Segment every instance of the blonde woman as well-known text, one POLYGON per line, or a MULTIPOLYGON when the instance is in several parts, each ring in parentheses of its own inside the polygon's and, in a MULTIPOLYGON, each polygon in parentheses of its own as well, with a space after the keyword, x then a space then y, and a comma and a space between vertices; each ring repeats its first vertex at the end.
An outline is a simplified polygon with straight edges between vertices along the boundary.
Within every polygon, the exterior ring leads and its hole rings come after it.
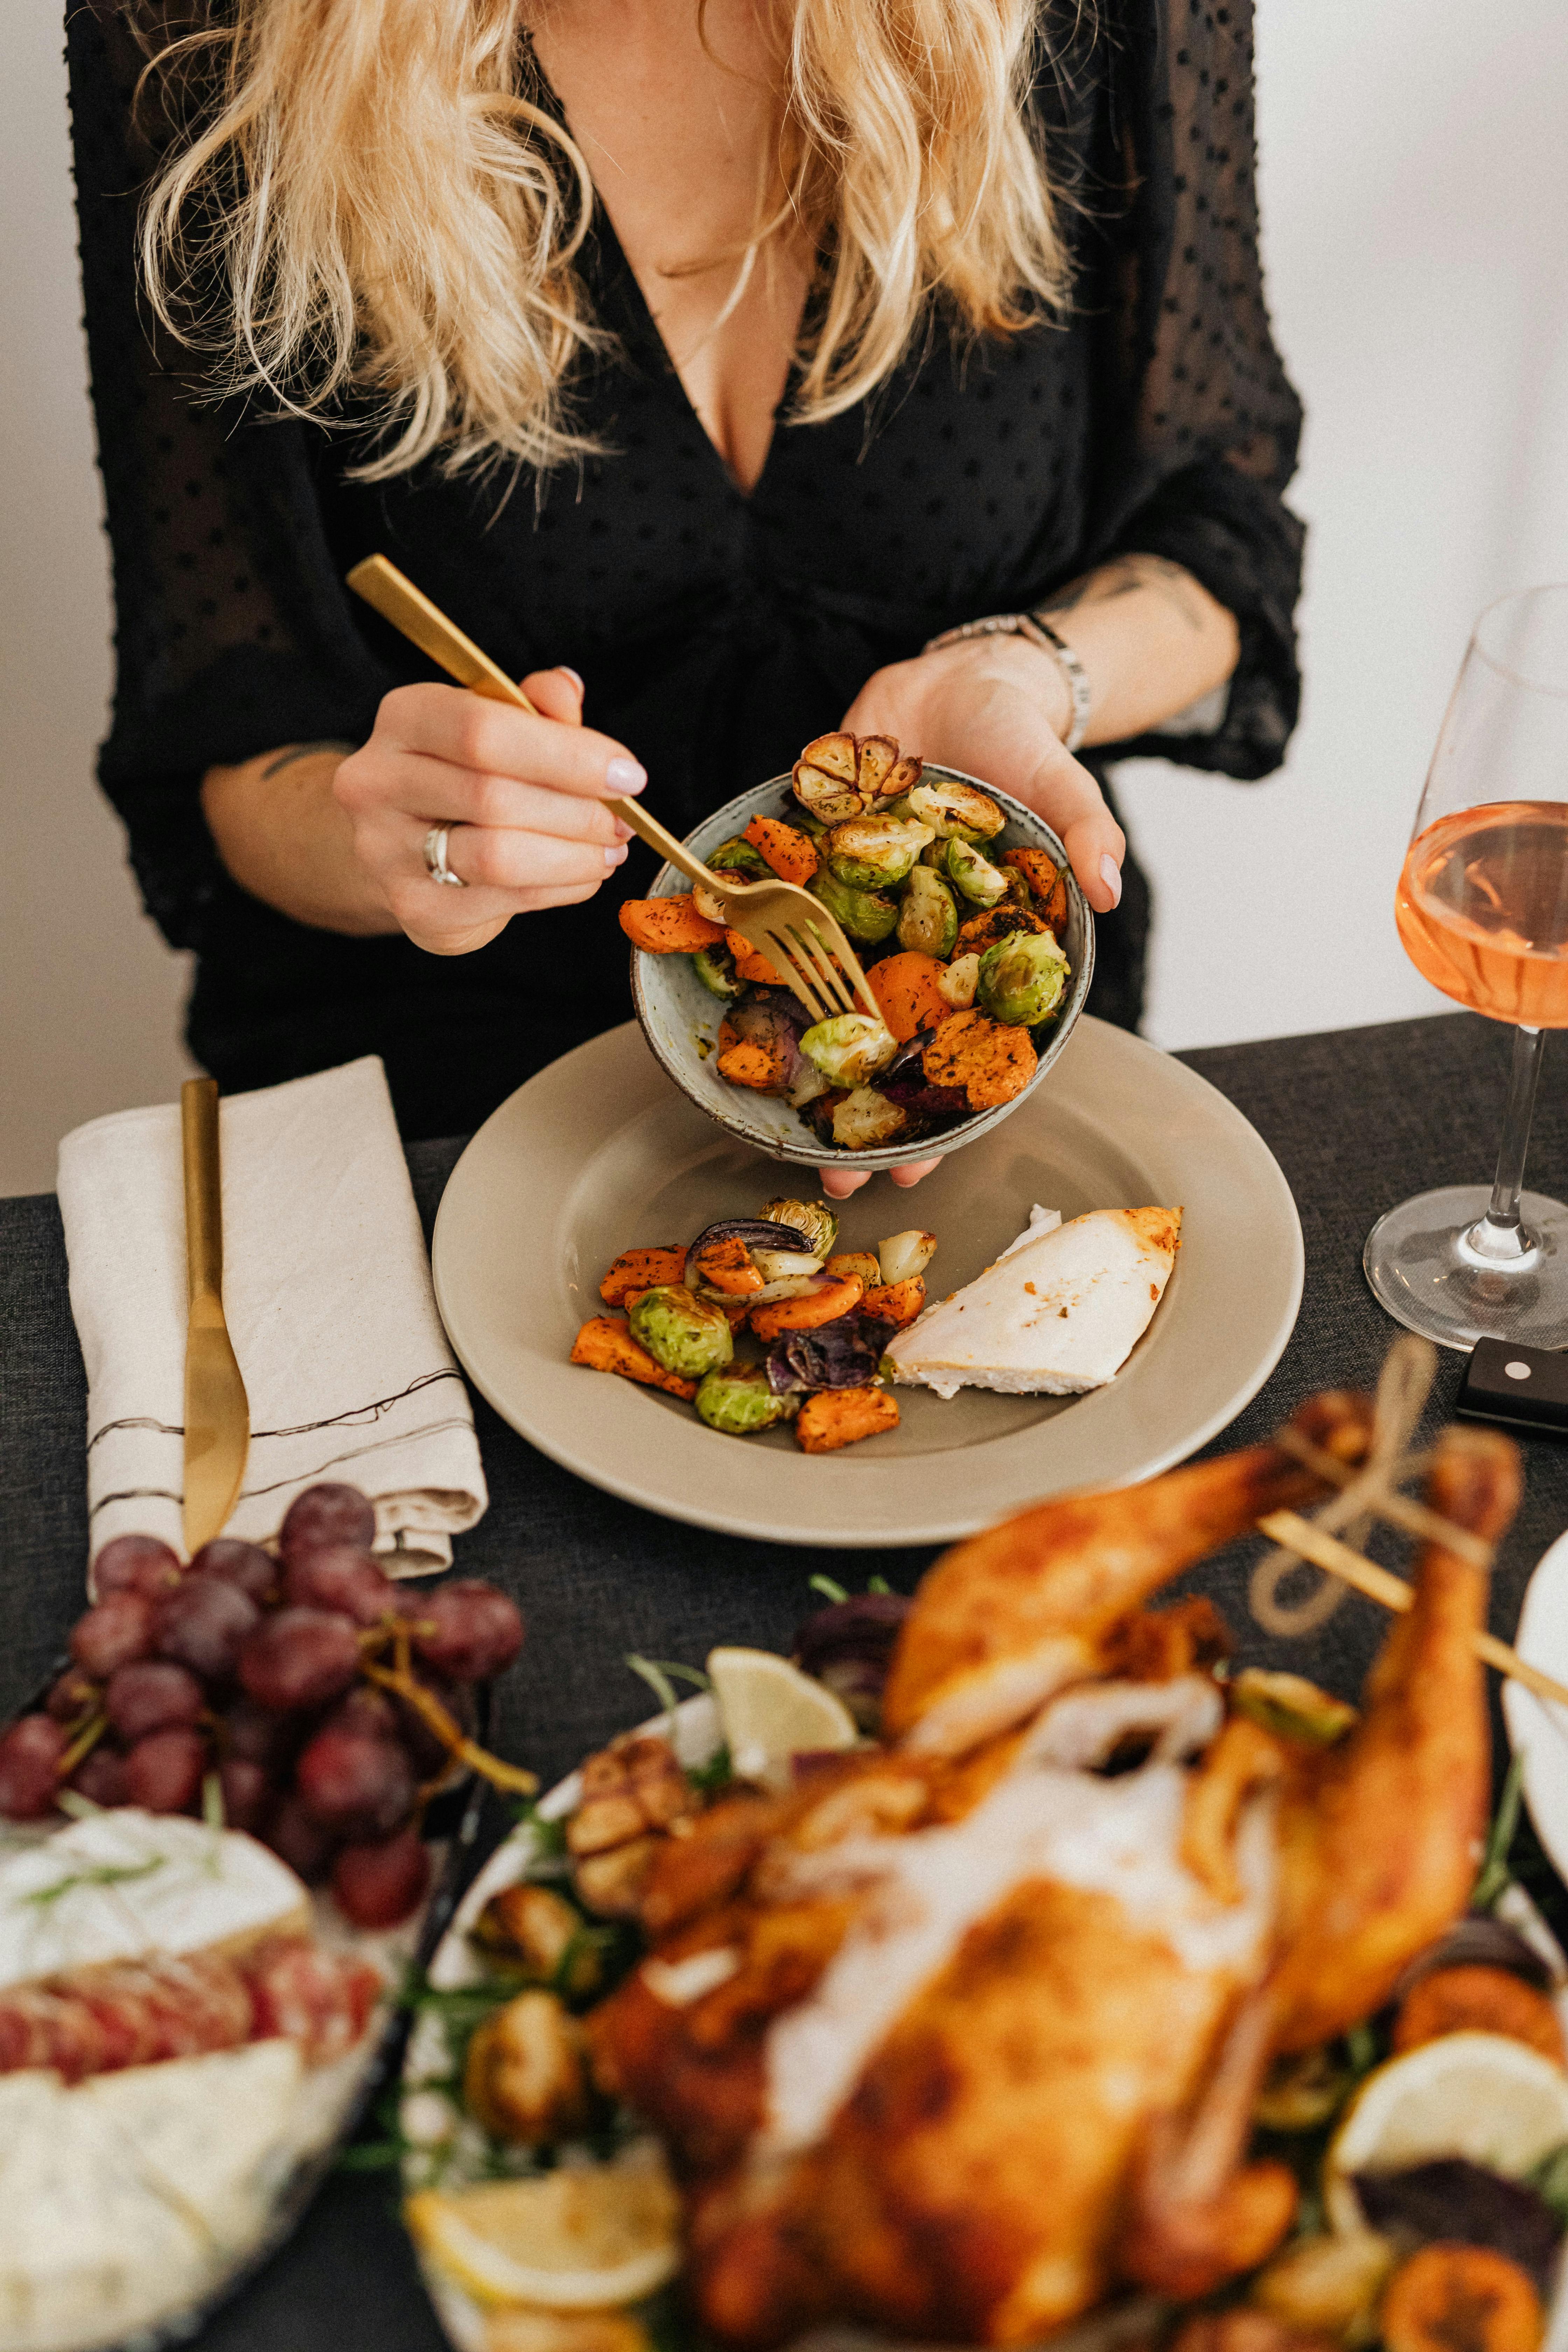
POLYGON ((641 787, 678 833, 832 725, 879 730, 1016 793, 1059 831, 1101 923, 1096 1009, 1131 1026, 1138 1018, 1148 897, 1099 780, 1103 759, 1136 750, 1250 778, 1277 765, 1297 708, 1292 629, 1301 531, 1282 504, 1300 415, 1270 341, 1257 257, 1248 0, 72 0, 68 24, 89 338, 119 605, 119 694, 101 765, 151 912, 197 959, 190 1045, 228 1088, 380 1052, 407 1134, 468 1129, 528 1073, 629 1011, 618 900, 647 888, 647 863, 601 803, 641 787), (528 686, 539 719, 461 695, 351 599, 342 574, 380 547, 528 686), (457 889, 432 877, 425 843, 440 824, 457 889))

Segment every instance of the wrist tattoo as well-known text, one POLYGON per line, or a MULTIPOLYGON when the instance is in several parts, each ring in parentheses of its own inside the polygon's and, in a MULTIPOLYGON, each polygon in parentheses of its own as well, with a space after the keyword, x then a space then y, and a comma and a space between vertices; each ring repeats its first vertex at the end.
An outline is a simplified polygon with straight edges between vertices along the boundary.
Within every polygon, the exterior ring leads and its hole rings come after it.
POLYGON ((336 739, 326 739, 291 746, 274 758, 261 772, 261 782, 269 780, 289 766, 308 758, 328 753, 334 753, 345 757, 358 748, 352 741, 336 739))
POLYGON ((1148 588, 1162 595, 1194 631, 1203 631, 1205 622, 1202 590, 1190 573, 1173 561, 1152 554, 1131 554, 1114 560, 1061 588, 1037 609, 1046 616, 1068 613, 1083 605, 1108 602, 1148 588))

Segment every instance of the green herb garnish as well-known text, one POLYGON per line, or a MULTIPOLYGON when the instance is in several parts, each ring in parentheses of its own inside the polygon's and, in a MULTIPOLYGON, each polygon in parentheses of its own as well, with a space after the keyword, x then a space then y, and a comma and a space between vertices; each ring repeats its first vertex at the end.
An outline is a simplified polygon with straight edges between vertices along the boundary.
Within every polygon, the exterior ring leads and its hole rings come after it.
POLYGON ((69 1874, 50 1885, 32 1891, 20 1898, 26 1903, 42 1909, 80 1887, 110 1885, 141 1879, 163 1865, 167 1857, 156 1854, 137 1864, 98 1864, 69 1874))

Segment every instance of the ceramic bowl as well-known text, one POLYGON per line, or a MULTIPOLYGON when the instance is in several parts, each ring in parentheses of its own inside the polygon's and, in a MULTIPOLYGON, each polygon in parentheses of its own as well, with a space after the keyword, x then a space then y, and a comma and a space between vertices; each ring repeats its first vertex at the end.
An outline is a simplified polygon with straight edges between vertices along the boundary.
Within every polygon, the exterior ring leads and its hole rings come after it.
MULTIPOLYGON (((724 1006, 699 980, 690 956, 632 951, 632 983, 636 1013, 647 1043, 667 1074, 689 1098, 739 1140, 776 1159, 811 1166, 837 1165, 871 1171, 947 1155, 999 1125, 1038 1087, 1064 1047, 1086 1001, 1094 966, 1094 917, 1077 881, 1068 867, 1068 915, 1063 945, 1071 974, 1061 1011, 1037 1041, 1038 1067, 1026 1088, 1011 1101, 970 1118, 938 1135, 868 1150, 838 1152, 820 1141, 798 1111, 784 1101, 730 1085, 717 1073, 715 1047, 724 1006)), ((790 777, 784 774, 739 795, 688 835, 685 845, 704 859, 758 814, 787 818, 795 808, 790 777)), ((929 761, 923 772, 930 782, 968 783, 987 793, 1005 810, 1007 824, 985 854, 1020 847, 1039 849, 1067 869, 1066 851, 1056 834, 1035 814, 992 785, 929 761)), ((666 864, 654 880, 653 896, 679 895, 690 887, 666 864)))

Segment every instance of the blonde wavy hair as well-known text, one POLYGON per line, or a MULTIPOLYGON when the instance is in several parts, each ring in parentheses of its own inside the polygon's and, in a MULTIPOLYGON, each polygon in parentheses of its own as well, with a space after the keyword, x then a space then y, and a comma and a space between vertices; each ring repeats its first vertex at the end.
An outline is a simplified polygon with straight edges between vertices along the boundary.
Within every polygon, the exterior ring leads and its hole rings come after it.
MULTIPOLYGON (((383 479, 434 457, 449 472, 507 461, 545 469, 592 447, 573 426, 568 385, 574 361, 605 344, 574 266, 591 219, 594 191, 584 157, 542 104, 521 0, 196 0, 199 22, 163 46, 147 70, 181 85, 187 124, 163 159, 142 207, 143 284, 163 324, 213 360, 216 389, 266 393, 290 413, 341 422, 346 400, 370 404, 380 444, 357 476, 383 479)), ((794 419, 818 422, 852 406, 887 380, 936 303, 970 334, 1009 335, 1065 303, 1068 273, 1051 187, 1025 117, 1037 53, 1037 0, 777 0, 778 164, 738 264, 737 288, 775 232, 793 227, 823 259, 794 419)))

